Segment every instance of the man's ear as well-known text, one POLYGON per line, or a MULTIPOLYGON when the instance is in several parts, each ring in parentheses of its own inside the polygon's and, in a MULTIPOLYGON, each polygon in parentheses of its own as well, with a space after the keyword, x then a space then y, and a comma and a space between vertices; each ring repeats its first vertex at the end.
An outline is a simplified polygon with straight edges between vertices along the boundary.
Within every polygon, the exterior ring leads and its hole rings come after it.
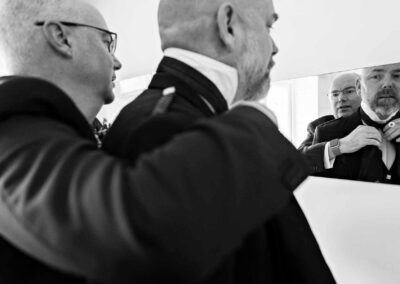
POLYGON ((361 91, 362 87, 363 87, 360 79, 357 79, 356 82, 356 89, 357 95, 361 96, 361 91))
POLYGON ((58 53, 63 56, 68 58, 72 57, 72 48, 69 36, 70 34, 69 29, 68 29, 60 23, 56 21, 49 21, 45 22, 42 28, 45 37, 49 45, 58 53))
POLYGON ((235 40, 237 36, 237 14, 234 7, 231 3, 227 2, 222 4, 219 8, 217 12, 217 25, 219 37, 222 42, 229 50, 233 50, 235 46, 235 40))

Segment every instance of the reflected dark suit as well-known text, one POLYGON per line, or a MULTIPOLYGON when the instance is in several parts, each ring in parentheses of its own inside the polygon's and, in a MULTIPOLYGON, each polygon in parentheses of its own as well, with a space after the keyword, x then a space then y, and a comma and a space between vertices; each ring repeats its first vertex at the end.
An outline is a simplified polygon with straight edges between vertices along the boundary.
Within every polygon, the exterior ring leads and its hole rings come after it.
POLYGON ((310 164, 310 168, 313 175, 325 170, 324 169, 324 154, 325 142, 321 143, 313 144, 314 137, 315 133, 315 129, 320 125, 335 119, 333 115, 327 115, 319 118, 309 123, 307 127, 307 136, 306 138, 299 147, 298 150, 302 152, 307 158, 310 164))
MULTIPOLYGON (((400 178, 400 161, 399 154, 397 154, 392 167, 388 172, 382 161, 381 152, 376 146, 366 146, 353 153, 340 155, 336 158, 332 169, 326 170, 320 174, 323 176, 336 178, 375 182, 378 181, 399 184, 400 178), (392 176, 391 181, 387 181, 383 178, 388 174, 392 176)), ((336 138, 342 138, 350 134, 354 129, 363 124, 361 117, 361 107, 358 110, 348 117, 344 118, 344 117, 325 123, 317 127, 314 140, 312 145, 317 145, 322 142, 326 142, 336 138)), ((399 144, 395 143, 396 152, 400 154, 399 148, 399 144)))
MULTIPOLYGON (((111 128, 104 141, 104 149, 121 157, 128 158, 133 164, 139 155, 153 150, 170 139, 176 134, 192 126, 197 121, 210 118, 221 114, 227 110, 227 105, 222 95, 213 83, 197 71, 177 60, 166 57, 162 60, 148 90, 124 108, 111 128), (177 91, 172 95, 162 96, 162 90, 173 85, 177 91)), ((333 278, 323 258, 306 220, 292 193, 287 207, 283 210, 266 206, 262 209, 269 213, 270 218, 263 224, 256 224, 243 236, 239 235, 243 228, 237 228, 238 232, 232 232, 231 239, 226 239, 226 243, 233 243, 222 257, 214 271, 208 274, 206 283, 333 283, 333 278), (239 237, 238 243, 231 242, 239 237)), ((265 189, 271 192, 271 198, 278 198, 285 191, 294 190, 299 183, 299 175, 297 166, 305 166, 304 161, 294 148, 279 132, 274 124, 270 120, 265 129, 270 133, 270 140, 264 151, 269 151, 271 156, 269 161, 265 161, 263 179, 271 180, 270 187, 265 189)), ((241 182, 245 188, 254 185, 237 175, 226 181, 226 186, 233 182, 241 182)), ((249 223, 246 212, 242 212, 243 224, 249 223)), ((211 227, 204 230, 214 230, 216 235, 221 234, 216 227, 211 227)), ((244 163, 238 160, 229 163, 244 163)), ((213 167, 211 156, 209 167, 213 167)), ((235 197, 227 195, 227 200, 235 197)), ((221 149, 222 152, 230 149, 221 149)), ((249 171, 255 170, 249 167, 249 171)))

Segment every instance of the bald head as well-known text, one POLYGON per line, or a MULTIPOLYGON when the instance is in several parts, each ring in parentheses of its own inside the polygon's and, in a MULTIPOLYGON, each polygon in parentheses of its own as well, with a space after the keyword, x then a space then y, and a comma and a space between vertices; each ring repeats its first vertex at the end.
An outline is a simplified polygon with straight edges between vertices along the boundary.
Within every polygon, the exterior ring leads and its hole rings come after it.
POLYGON ((356 83, 359 79, 360 81, 360 75, 359 75, 356 73, 345 73, 337 76, 333 79, 331 86, 331 92, 335 90, 340 90, 346 87, 351 86, 356 86, 356 83))
POLYGON ((42 48, 43 38, 38 27, 33 24, 37 21, 56 20, 62 21, 83 22, 88 22, 105 27, 105 23, 101 15, 96 9, 85 2, 78 0, 0 0, 0 54, 10 74, 24 73, 24 67, 28 63, 35 63, 38 58, 38 50, 42 48))
POLYGON ((256 8, 256 4, 259 0, 252 1, 240 0, 232 0, 228 2, 221 0, 160 0, 158 12, 158 19, 160 35, 163 50, 169 47, 178 47, 190 50, 207 55, 211 57, 218 57, 218 45, 220 42, 218 31, 218 13, 220 13, 221 6, 228 3, 234 7, 236 15, 245 19, 249 17, 244 17, 247 11, 256 8))
POLYGON ((102 105, 111 102, 114 98, 112 81, 116 78, 115 71, 122 66, 112 53, 115 42, 115 34, 110 33, 103 17, 94 7, 80 0, 0 0, 0 56, 4 61, 8 74, 25 76, 38 77, 51 82, 63 90, 74 102, 88 120, 92 121, 102 105))
POLYGON ((237 69, 239 82, 237 92, 234 100, 256 100, 265 96, 269 89, 270 71, 274 64, 272 57, 278 52, 277 48, 270 34, 270 28, 277 19, 272 0, 233 0, 229 1, 217 0, 160 0, 158 16, 161 41, 163 50, 170 47, 180 48, 200 53, 237 69))
POLYGON ((332 110, 335 118, 348 116, 355 112, 359 107, 361 103, 361 97, 356 91, 357 85, 361 77, 356 73, 345 73, 339 75, 334 78, 331 84, 330 93, 329 98, 332 110))

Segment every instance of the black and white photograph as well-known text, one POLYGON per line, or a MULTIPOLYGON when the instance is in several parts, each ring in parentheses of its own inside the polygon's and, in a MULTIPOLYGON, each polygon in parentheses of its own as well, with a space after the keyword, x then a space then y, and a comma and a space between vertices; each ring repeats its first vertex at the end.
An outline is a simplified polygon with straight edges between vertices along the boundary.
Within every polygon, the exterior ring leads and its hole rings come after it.
POLYGON ((398 17, 400 2, 393 0, 128 0, 0 0, 0 284, 400 284, 400 24, 398 17))

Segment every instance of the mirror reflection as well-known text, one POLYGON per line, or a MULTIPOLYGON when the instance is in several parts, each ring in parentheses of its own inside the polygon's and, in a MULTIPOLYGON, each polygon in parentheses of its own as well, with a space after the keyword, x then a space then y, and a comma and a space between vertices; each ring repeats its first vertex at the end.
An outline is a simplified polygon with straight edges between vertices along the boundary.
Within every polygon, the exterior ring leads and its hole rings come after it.
POLYGON ((400 170, 398 153, 400 138, 400 117, 399 113, 400 103, 400 63, 390 64, 359 69, 275 83, 272 87, 270 95, 266 99, 265 103, 275 110, 279 118, 282 131, 309 160, 313 175, 325 177, 394 184, 400 184, 400 170))

